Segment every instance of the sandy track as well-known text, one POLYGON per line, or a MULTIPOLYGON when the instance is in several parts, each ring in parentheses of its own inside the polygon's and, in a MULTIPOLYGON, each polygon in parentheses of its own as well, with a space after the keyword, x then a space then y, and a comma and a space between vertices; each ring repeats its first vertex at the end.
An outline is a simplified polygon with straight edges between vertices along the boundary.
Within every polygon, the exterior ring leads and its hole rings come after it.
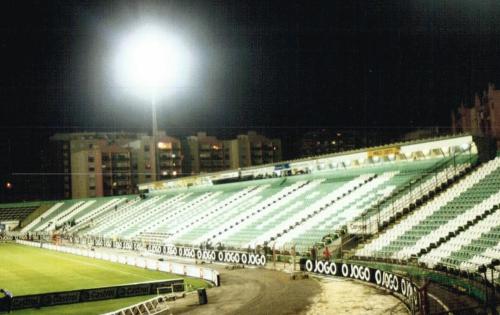
POLYGON ((313 302, 313 297, 321 292, 321 287, 318 281, 310 279, 302 280, 290 280, 289 275, 282 272, 263 269, 239 269, 237 270, 221 270, 221 286, 207 291, 209 304, 201 306, 198 305, 198 299, 196 295, 179 300, 171 305, 174 314, 239 314, 243 315, 272 314, 303 314, 313 302))
POLYGON ((383 290, 348 279, 340 278, 333 278, 329 279, 320 279, 321 289, 321 293, 313 297, 313 303, 306 314, 311 315, 336 314, 349 314, 358 315, 366 314, 383 315, 387 314, 402 315, 407 315, 408 311, 405 305, 399 300, 391 294, 383 290))
POLYGON ((221 272, 221 286, 207 291, 208 299, 208 305, 198 306, 198 296, 193 295, 169 304, 174 314, 236 314, 247 315, 274 314, 279 315, 290 314, 313 315, 336 314, 408 314, 407 310, 400 300, 382 290, 353 281, 344 279, 318 279, 290 280, 289 275, 283 272, 264 269, 247 269, 227 270, 211 265, 221 272))

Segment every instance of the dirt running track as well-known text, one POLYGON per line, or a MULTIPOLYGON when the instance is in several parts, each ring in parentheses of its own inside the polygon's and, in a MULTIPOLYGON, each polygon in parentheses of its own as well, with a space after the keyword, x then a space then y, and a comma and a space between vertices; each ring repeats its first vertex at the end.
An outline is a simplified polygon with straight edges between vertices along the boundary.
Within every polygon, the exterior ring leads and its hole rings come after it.
POLYGON ((319 283, 313 280, 290 280, 286 273, 262 269, 238 269, 236 270, 221 270, 221 286, 207 290, 208 300, 208 305, 199 306, 197 295, 180 300, 172 305, 173 314, 239 314, 243 315, 274 314, 301 314, 312 302, 312 297, 321 291, 319 283))
POLYGON ((198 296, 195 294, 169 304, 174 315, 183 314, 224 314, 252 315, 269 314, 277 315, 286 314, 320 315, 327 314, 408 314, 402 303, 393 296, 385 294, 381 295, 382 291, 351 281, 338 281, 334 283, 316 279, 290 280, 289 275, 283 272, 264 269, 245 269, 227 270, 222 267, 211 265, 211 268, 218 269, 221 274, 221 286, 207 290, 208 305, 198 305, 198 296), (330 293, 337 295, 336 303, 325 301, 330 293), (368 298, 371 305, 377 305, 378 309, 367 309, 363 307, 368 298), (346 296, 352 297, 344 302, 346 296), (337 292, 331 290, 332 285, 337 292), (345 292, 345 288, 353 293, 345 292), (344 297, 339 298, 342 292, 344 297), (348 305, 354 301, 354 305, 348 305))

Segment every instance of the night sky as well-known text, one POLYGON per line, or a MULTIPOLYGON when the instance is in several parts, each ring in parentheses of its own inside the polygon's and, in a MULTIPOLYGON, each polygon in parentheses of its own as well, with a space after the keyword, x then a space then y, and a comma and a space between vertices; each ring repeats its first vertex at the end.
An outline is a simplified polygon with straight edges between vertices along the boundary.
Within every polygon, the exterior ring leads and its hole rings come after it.
POLYGON ((196 72, 189 86, 178 90, 170 97, 161 101, 159 112, 159 126, 171 134, 181 136, 202 130, 226 138, 242 130, 254 129, 270 136, 295 137, 304 132, 322 127, 360 130, 374 128, 395 135, 423 126, 450 126, 450 110, 484 88, 488 82, 500 83, 500 1, 489 0, 338 1, 153 1, 66 1, 3 1, 0 13, 0 76, 2 173, 5 180, 11 172, 37 171, 39 152, 48 136, 57 131, 107 130, 150 131, 150 114, 148 101, 123 92, 114 82, 110 68, 118 40, 134 25, 159 22, 168 24, 172 31, 182 35, 191 46, 197 58, 196 72))

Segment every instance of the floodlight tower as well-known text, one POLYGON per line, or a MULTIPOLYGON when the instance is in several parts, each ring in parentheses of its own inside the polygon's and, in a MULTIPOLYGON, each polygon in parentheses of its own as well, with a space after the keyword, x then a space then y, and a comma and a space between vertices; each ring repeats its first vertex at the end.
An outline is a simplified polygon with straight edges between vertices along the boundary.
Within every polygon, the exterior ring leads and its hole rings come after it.
POLYGON ((131 91, 137 92, 143 96, 149 98, 151 104, 152 118, 152 135, 153 145, 152 152, 155 167, 154 180, 158 179, 159 167, 157 150, 158 140, 158 128, 156 107, 159 99, 164 96, 174 88, 178 86, 182 86, 185 82, 189 71, 190 51, 177 37, 167 33, 162 29, 153 25, 146 25, 139 28, 127 36, 122 43, 117 60, 117 77, 121 84, 131 91))

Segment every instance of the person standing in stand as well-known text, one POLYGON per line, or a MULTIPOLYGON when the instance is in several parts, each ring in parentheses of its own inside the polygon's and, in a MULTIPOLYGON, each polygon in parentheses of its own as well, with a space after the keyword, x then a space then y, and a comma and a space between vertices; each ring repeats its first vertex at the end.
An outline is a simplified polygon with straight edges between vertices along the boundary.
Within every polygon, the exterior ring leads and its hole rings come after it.
POLYGON ((323 257, 325 261, 330 261, 331 257, 331 255, 329 251, 328 246, 325 246, 325 248, 323 252, 323 257))
POLYGON ((314 261, 318 260, 317 259, 317 252, 315 246, 313 246, 311 250, 311 259, 314 261))

